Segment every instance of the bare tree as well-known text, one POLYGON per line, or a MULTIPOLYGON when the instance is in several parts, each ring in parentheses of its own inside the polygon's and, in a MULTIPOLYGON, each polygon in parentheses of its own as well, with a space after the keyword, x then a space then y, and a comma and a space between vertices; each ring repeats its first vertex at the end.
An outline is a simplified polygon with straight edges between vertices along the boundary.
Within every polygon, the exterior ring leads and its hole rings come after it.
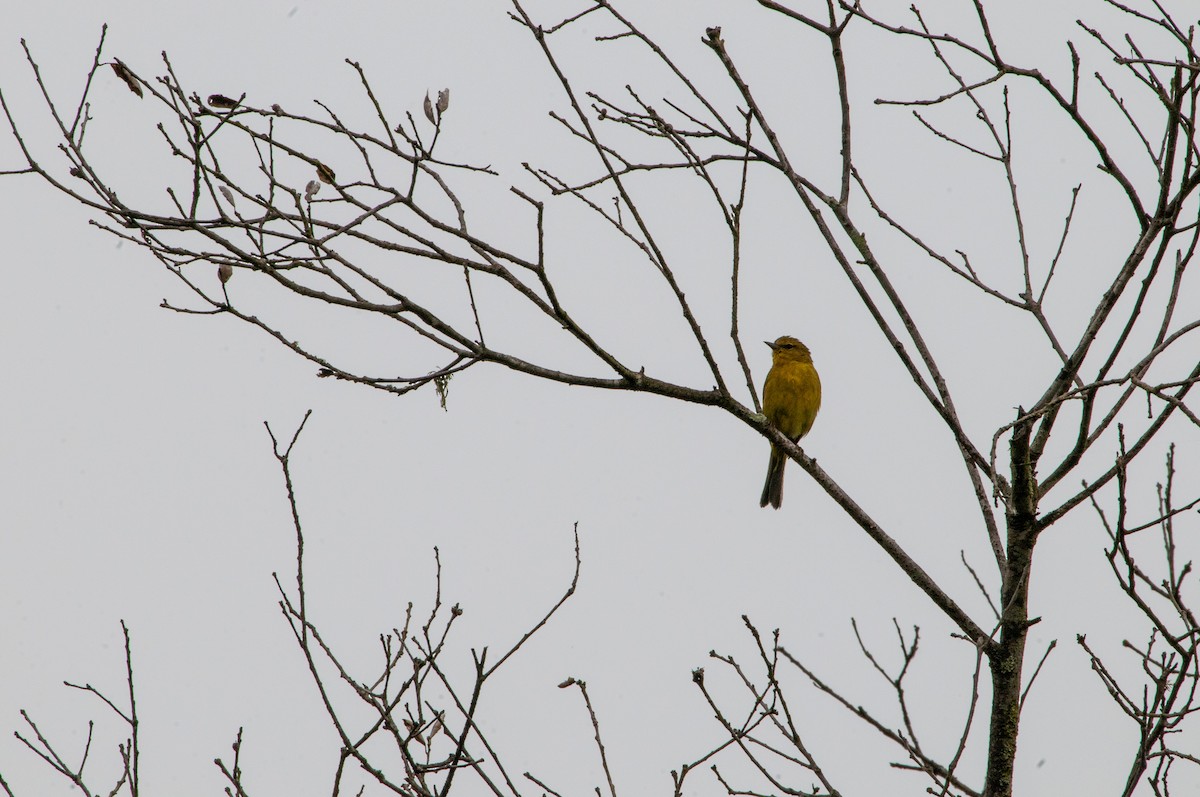
MULTIPOLYGON (((1096 675, 1139 732, 1122 793, 1170 794, 1169 773, 1200 765, 1200 757, 1174 743, 1196 707, 1198 633, 1185 515, 1200 497, 1175 498, 1173 447, 1154 518, 1130 518, 1125 508, 1129 475, 1168 433, 1195 442, 1200 421, 1187 396, 1200 377, 1196 343, 1200 304, 1185 278, 1196 250, 1200 151, 1195 130, 1200 62, 1192 33, 1160 3, 1105 4, 1109 28, 1082 23, 1064 44, 1065 78, 1009 56, 1013 45, 994 35, 983 0, 974 0, 969 28, 945 31, 918 11, 878 13, 866 4, 758 1, 801 46, 826 48, 838 131, 834 180, 806 171, 783 110, 763 100, 739 53, 752 46, 709 27, 701 41, 723 72, 723 86, 704 86, 615 4, 599 0, 566 17, 536 20, 515 0, 511 14, 560 86, 564 110, 550 115, 591 158, 592 172, 570 176, 530 162, 519 176, 443 156, 438 142, 454 114, 449 89, 430 96, 414 111, 385 108, 361 65, 349 61, 372 116, 359 124, 328 103, 310 113, 256 105, 248 96, 197 95, 165 57, 160 78, 97 50, 86 86, 114 75, 144 102, 158 104, 163 145, 188 169, 161 206, 127 204, 84 142, 92 111, 87 91, 71 106, 50 94, 27 56, 61 136, 58 159, 37 152, 6 104, 9 123, 27 162, 13 173, 32 173, 98 214, 109 233, 144 249, 185 285, 192 303, 167 305, 178 312, 233 318, 262 330, 327 376, 401 395, 431 384, 444 396, 450 379, 480 362, 571 385, 653 394, 721 409, 783 449, 932 602, 971 650, 971 693, 957 747, 945 754, 925 746, 904 685, 921 633, 896 626, 902 665, 890 669, 861 636, 861 651, 893 691, 904 725, 894 728, 781 642, 745 621, 759 655, 753 667, 712 654, 745 687, 747 703, 732 709, 698 669, 693 678, 729 738, 675 771, 675 793, 704 764, 730 793, 838 794, 838 774, 821 765, 805 740, 814 732, 791 707, 781 673, 798 673, 897 747, 896 767, 923 774, 930 794, 1011 796, 1023 708, 1048 650, 1028 650, 1028 630, 1041 619, 1029 600, 1032 579, 1063 577, 1033 568, 1039 537, 1087 503, 1108 535, 1114 584, 1145 617, 1147 641, 1128 646, 1140 666, 1141 682, 1121 674, 1080 636, 1096 675), (994 616, 977 618, 865 509, 866 497, 853 495, 764 419, 741 337, 740 300, 747 200, 764 178, 789 190, 804 212, 775 223, 812 226, 826 246, 822 258, 848 282, 957 452, 978 516, 973 542, 989 557, 984 573, 966 564, 994 616), (1010 309, 1011 333, 1033 329, 1058 370, 1034 395, 1013 394, 1014 418, 985 437, 970 433, 925 326, 897 276, 914 258, 968 286, 976 306, 1010 309), (677 356, 704 362, 706 384, 683 384, 658 376, 605 344, 603 331, 581 320, 562 297, 569 277, 546 243, 567 204, 582 207, 663 284, 674 301, 662 324, 682 319, 690 342, 677 356), (859 156, 857 121, 869 101, 903 111, 953 158, 967 156, 995 174, 1008 214, 987 221, 1017 254, 999 268, 980 252, 933 242, 948 237, 911 220, 911 209, 877 191, 879 179, 859 156), (1063 201, 1054 251, 1043 257, 1031 241, 1046 224, 1024 210, 1040 185, 1018 187, 1017 122, 1033 103, 1050 108, 1091 164, 1063 201), (263 280, 284 295, 379 320, 408 358, 403 373, 325 350, 318 330, 304 330, 307 343, 272 318, 272 306, 240 300, 238 282, 263 280), (652 203, 663 188, 706 198, 728 245, 728 269, 698 276, 671 256, 652 203), (582 86, 560 57, 587 18, 600 58, 618 43, 655 60, 672 84, 611 95, 582 86), (931 59, 949 86, 906 98, 880 97, 851 81, 852 65, 878 39, 913 45, 912 59, 931 59), (587 356, 571 371, 533 347, 509 346, 505 327, 531 319, 570 337, 587 356), (1072 263, 1073 238, 1098 225, 1130 231, 1103 263, 1072 263), (524 242, 476 233, 476 220, 506 201, 525 208, 524 242), (1048 297, 1066 274, 1092 305, 1082 325, 1056 317, 1048 297), (683 289, 685 278, 729 287, 724 317, 712 320, 696 309, 683 289), (1089 218, 1081 208, 1087 191, 1116 191, 1122 208, 1089 218), (731 757, 750 765, 734 782, 716 764, 731 757), (965 764, 981 744, 983 767, 965 764)), ((492 663, 477 655, 477 680, 465 690, 452 689, 436 665, 454 613, 438 627, 440 600, 419 633, 408 623, 383 639, 384 673, 373 682, 347 673, 305 616, 301 567, 298 589, 282 606, 325 697, 320 655, 376 714, 366 731, 350 730, 325 699, 343 746, 334 794, 351 762, 399 794, 444 794, 467 768, 495 795, 523 793, 474 721, 474 704, 489 674, 521 646, 492 663), (422 701, 420 688, 431 677, 452 691, 453 712, 422 701), (386 739, 402 764, 399 777, 372 758, 367 742, 386 739)), ((585 684, 572 680, 587 703, 601 760, 605 749, 585 684)), ((68 777, 76 777, 43 742, 39 752, 68 777)), ((240 795, 237 761, 223 771, 240 795)), ((952 169, 930 170, 931 179, 954 180, 952 169)), ((121 785, 136 793, 135 769, 121 785)))

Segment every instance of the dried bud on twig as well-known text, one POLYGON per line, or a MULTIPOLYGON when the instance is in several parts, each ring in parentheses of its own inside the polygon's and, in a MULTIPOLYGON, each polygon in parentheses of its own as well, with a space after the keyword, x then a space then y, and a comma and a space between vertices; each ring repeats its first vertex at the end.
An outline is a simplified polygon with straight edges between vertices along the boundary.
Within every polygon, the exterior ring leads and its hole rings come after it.
POLYGON ((218 277, 222 285, 226 284, 232 276, 233 272, 232 266, 226 263, 227 264, 221 264, 218 268, 218 277))
POLYGON ((438 95, 437 108, 439 116, 447 110, 449 105, 450 90, 447 88, 440 91, 438 95))
POLYGON ((69 172, 70 175, 77 178, 84 178, 84 173, 80 167, 76 166, 70 169, 69 172))
POLYGON ((403 721, 404 726, 413 739, 417 741, 420 744, 424 745, 425 743, 424 739, 417 729, 417 725, 406 717, 403 721))
POLYGON ((305 195, 306 201, 311 201, 320 189, 320 183, 316 180, 311 180, 306 184, 305 195))
POLYGON ((238 105, 238 101, 221 94, 211 94, 207 100, 208 104, 214 108, 221 109, 233 109, 238 105))
POLYGON ((332 185, 335 181, 336 177, 332 169, 322 163, 318 162, 317 165, 317 175, 322 182, 332 185))
POLYGON ((273 112, 280 115, 284 114, 284 110, 282 108, 279 104, 272 104, 271 108, 273 112))
POLYGON ((142 88, 134 75, 123 62, 116 58, 111 65, 118 77, 123 80, 131 91, 140 98, 144 97, 142 88))
POLYGON ((229 202, 231 206, 236 204, 234 196, 231 190, 226 186, 222 185, 217 187, 224 198, 229 202))
POLYGON ((572 677, 568 677, 567 679, 562 682, 558 684, 558 689, 567 688, 576 684, 576 679, 572 677))

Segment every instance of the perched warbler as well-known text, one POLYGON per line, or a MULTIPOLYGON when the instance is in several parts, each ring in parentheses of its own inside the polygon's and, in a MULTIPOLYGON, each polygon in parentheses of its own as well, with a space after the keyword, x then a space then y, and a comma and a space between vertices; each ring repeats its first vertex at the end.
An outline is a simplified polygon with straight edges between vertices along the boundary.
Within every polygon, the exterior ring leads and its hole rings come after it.
MULTIPOLYGON (((796 338, 784 336, 766 344, 772 349, 772 366, 765 380, 763 391, 763 411, 768 421, 795 442, 809 433, 819 409, 821 400, 821 383, 808 348, 796 338)), ((787 459, 781 450, 772 443, 768 470, 760 502, 761 508, 769 504, 776 509, 781 508, 784 470, 787 459)))

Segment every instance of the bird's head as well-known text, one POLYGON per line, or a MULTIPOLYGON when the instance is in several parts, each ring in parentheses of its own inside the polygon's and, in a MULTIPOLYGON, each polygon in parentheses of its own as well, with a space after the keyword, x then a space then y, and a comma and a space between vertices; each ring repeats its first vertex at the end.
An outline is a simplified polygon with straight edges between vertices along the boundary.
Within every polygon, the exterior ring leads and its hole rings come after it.
POLYGON ((811 352, 807 346, 797 339, 790 336, 783 336, 772 342, 765 342, 772 350, 772 357, 773 363, 795 361, 812 363, 811 352))

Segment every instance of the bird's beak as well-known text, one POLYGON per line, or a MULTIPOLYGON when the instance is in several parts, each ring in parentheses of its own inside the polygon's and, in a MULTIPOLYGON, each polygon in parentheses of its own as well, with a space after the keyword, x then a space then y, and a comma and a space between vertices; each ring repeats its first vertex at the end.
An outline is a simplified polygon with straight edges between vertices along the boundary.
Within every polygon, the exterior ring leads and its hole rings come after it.
POLYGON ((767 346, 773 350, 775 349, 775 346, 772 342, 768 341, 763 341, 767 346))

